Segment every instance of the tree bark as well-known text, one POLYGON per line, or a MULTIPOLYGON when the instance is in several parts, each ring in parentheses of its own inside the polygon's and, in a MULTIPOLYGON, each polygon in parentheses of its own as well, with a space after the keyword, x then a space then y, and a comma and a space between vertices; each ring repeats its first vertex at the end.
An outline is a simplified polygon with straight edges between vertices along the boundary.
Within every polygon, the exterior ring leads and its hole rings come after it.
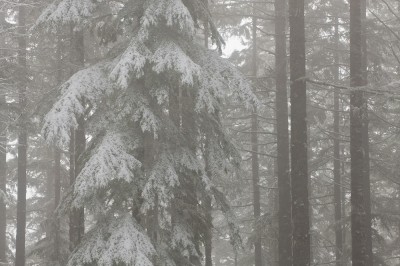
MULTIPOLYGON (((2 196, 6 196, 7 170, 7 163, 6 158, 7 148, 7 125, 6 121, 8 120, 7 115, 7 111, 4 111, 1 116, 0 127, 0 215, 0 265, 7 265, 7 241, 6 237, 7 223, 7 215, 6 200, 2 196)), ((0 105, 3 110, 7 110, 5 92, 2 92, 3 96, 0 96, 0 105)), ((0 11, 0 25, 2 26, 6 24, 5 17, 5 13, 0 11)), ((5 42, 2 37, 1 43, 3 48, 5 46, 5 42)), ((5 53, 1 52, 0 56, 3 58, 5 57, 5 53)), ((1 73, 0 76, 5 79, 4 73, 1 73)), ((2 63, 4 63, 3 59, 2 63)))
MULTIPOLYGON (((4 264, 5 266, 7 263, 7 242, 6 237, 7 221, 7 217, 6 198, 5 200, 6 193, 7 171, 6 151, 7 139, 7 132, 6 117, 2 115, 2 118, 0 130, 0 265, 4 264)), ((5 107, 6 103, 5 96, 0 96, 0 105, 5 107)))
MULTIPOLYGON (((369 136, 369 126, 368 103, 368 98, 366 94, 364 94, 364 99, 362 116, 363 122, 362 120, 363 126, 362 130, 363 140, 363 148, 365 156, 363 170, 364 168, 364 186, 366 218, 365 221, 366 225, 366 229, 365 233, 366 237, 368 258, 369 258, 367 266, 373 266, 372 237, 371 197, 370 174, 370 159, 369 136)), ((368 58, 367 53, 366 20, 367 2, 366 0, 362 0, 361 5, 362 34, 362 69, 363 73, 364 85, 368 85, 368 58)))
POLYGON ((279 202, 279 237, 278 235, 279 263, 280 266, 292 265, 292 231, 291 194, 289 147, 288 116, 288 104, 287 81, 286 26, 286 18, 287 4, 286 0, 275 0, 275 60, 276 82, 276 107, 277 151, 277 170, 278 180, 279 202))
POLYGON ((15 266, 25 266, 25 243, 26 221, 26 197, 27 175, 26 171, 27 163, 27 128, 26 101, 27 57, 26 24, 26 18, 25 1, 21 0, 18 9, 18 61, 20 77, 18 88, 18 101, 20 116, 18 126, 18 158, 17 175, 18 179, 17 192, 17 221, 16 244, 16 255, 15 266))
MULTIPOLYGON (((339 114, 340 110, 339 101, 339 92, 336 88, 334 91, 334 156, 334 168, 333 172, 334 176, 334 203, 335 209, 334 213, 335 219, 335 247, 336 265, 339 266, 343 265, 342 257, 343 253, 343 242, 342 209, 342 204, 341 200, 342 195, 341 188, 341 179, 340 146, 340 118, 339 114)), ((339 47, 339 22, 337 16, 335 19, 335 30, 334 37, 335 45, 334 66, 333 71, 334 79, 335 83, 338 83, 340 79, 339 74, 339 53, 338 55, 339 47)))
MULTIPOLYGON (((76 178, 79 174, 83 166, 81 154, 82 155, 86 147, 85 130, 85 124, 84 117, 78 117, 78 128, 71 133, 70 158, 70 185, 73 186, 75 182, 76 178)), ((71 54, 72 72, 74 73, 81 68, 84 67, 85 60, 84 47, 84 38, 83 31, 74 29, 74 26, 71 26, 71 54)), ((84 211, 83 207, 78 209, 71 209, 69 220, 69 227, 70 249, 71 251, 80 243, 84 233, 84 211)))
POLYGON ((301 266, 310 265, 310 231, 308 188, 307 134, 306 93, 306 84, 305 79, 306 75, 305 60, 305 32, 304 9, 304 0, 289 0, 289 7, 290 39, 290 65, 291 93, 290 97, 291 103, 291 174, 292 208, 293 230, 293 265, 297 265, 301 266))
MULTIPOLYGON (((53 256, 52 261, 57 262, 60 266, 61 256, 61 251, 60 253, 61 248, 60 221, 59 217, 56 212, 57 207, 60 203, 61 195, 61 151, 55 146, 53 150, 54 156, 54 214, 53 212, 54 218, 54 243, 53 256)), ((61 84, 63 79, 62 62, 62 49, 63 51, 62 42, 62 37, 58 35, 56 52, 57 54, 57 84, 61 84)))
MULTIPOLYGON (((370 218, 368 223, 368 216, 369 210, 367 210, 369 204, 365 202, 370 200, 369 181, 369 176, 366 176, 365 166, 369 167, 369 155, 367 155, 368 149, 368 138, 365 133, 366 122, 366 102, 362 91, 358 89, 351 92, 350 99, 350 142, 351 164, 351 219, 352 241, 352 263, 356 266, 372 265, 372 258, 370 248, 369 239, 371 231, 370 218)), ((366 76, 365 41, 363 23, 365 8, 363 0, 352 0, 350 3, 350 85, 355 88, 367 85, 366 76)))
MULTIPOLYGON (((251 152, 252 168, 253 196, 253 212, 256 223, 259 218, 261 214, 260 195, 260 189, 259 184, 260 180, 259 173, 258 143, 258 124, 257 111, 256 109, 252 112, 251 121, 251 125, 252 131, 251 136, 252 154, 251 152)), ((254 79, 254 83, 256 82, 257 70, 257 20, 255 15, 256 7, 253 3, 252 33, 252 75, 254 79)), ((254 256, 255 262, 255 266, 262 266, 262 248, 260 232, 256 232, 255 239, 255 252, 254 256)))
MULTIPOLYGON (((205 236, 204 246, 205 252, 205 266, 213 266, 212 255, 212 239, 213 235, 212 233, 212 229, 211 227, 206 229, 205 236)), ((210 196, 205 196, 204 203, 204 207, 206 211, 206 219, 208 224, 212 224, 212 200, 210 196)), ((204 44, 207 49, 209 48, 209 22, 207 19, 204 23, 204 44)), ((206 169, 208 169, 209 168, 208 163, 208 159, 206 159, 206 169)), ((209 141, 209 136, 206 135, 206 143, 210 142, 209 141)), ((207 7, 208 9, 208 0, 204 0, 207 7)), ((206 154, 207 152, 207 148, 206 149, 206 154)), ((207 147, 207 143, 206 146, 207 147)))

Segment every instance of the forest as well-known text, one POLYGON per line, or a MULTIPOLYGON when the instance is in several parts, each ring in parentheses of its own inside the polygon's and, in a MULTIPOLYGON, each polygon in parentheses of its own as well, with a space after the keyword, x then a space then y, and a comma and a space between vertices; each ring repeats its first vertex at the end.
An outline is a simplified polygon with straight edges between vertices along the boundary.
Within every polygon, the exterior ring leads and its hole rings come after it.
POLYGON ((400 72, 400 0, 0 0, 0 266, 315 266, 319 265, 390 266, 400 265, 400 170, 400 72))

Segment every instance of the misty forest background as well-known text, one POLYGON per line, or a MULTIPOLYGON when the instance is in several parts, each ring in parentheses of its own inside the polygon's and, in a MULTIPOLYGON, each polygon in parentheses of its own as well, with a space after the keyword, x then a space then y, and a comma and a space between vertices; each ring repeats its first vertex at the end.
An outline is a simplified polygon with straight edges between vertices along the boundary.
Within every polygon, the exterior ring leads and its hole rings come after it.
POLYGON ((358 265, 400 265, 400 0, 394 0, 35 0, 11 0, 0 2, 0 265, 87 266, 175 266, 358 265), (222 57, 226 40, 235 42, 239 49, 222 57))

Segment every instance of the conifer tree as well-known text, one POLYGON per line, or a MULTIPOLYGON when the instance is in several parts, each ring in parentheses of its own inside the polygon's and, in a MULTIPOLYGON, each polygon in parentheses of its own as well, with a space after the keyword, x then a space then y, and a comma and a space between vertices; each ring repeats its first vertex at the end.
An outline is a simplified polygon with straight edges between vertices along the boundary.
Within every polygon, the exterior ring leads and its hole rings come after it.
POLYGON ((239 161, 238 154, 223 130, 216 113, 227 94, 239 101, 244 101, 249 107, 257 101, 248 83, 232 65, 219 57, 215 51, 208 50, 197 38, 197 26, 201 20, 208 21, 213 42, 220 48, 222 41, 203 2, 196 0, 185 1, 173 0, 128 1, 116 6, 112 1, 93 2, 89 1, 62 0, 50 5, 38 20, 38 24, 51 28, 72 22, 77 27, 89 26, 95 29, 100 43, 114 43, 113 47, 104 59, 79 71, 61 86, 59 98, 44 120, 43 134, 49 142, 53 142, 62 147, 67 147, 70 142, 70 128, 77 129, 81 116, 85 120, 87 133, 91 139, 83 156, 84 164, 65 203, 68 207, 85 208, 95 218, 95 224, 85 235, 70 257, 68 265, 81 265, 93 263, 100 265, 112 265, 119 263, 126 265, 198 265, 202 259, 200 248, 200 237, 208 226, 199 199, 209 195, 224 213, 231 231, 232 243, 238 245, 237 232, 229 206, 224 197, 212 184, 210 180, 234 171, 239 161), (205 135, 210 136, 208 150, 202 150, 205 135), (179 105, 174 107, 172 95, 177 95, 179 105))

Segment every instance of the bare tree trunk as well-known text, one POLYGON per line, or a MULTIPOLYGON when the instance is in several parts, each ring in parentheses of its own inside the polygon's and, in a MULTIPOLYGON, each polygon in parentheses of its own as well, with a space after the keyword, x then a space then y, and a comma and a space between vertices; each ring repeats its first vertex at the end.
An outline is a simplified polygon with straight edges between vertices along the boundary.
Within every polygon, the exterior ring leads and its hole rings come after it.
POLYGON ((310 248, 310 222, 309 211, 308 188, 307 131, 307 124, 306 120, 307 116, 306 109, 306 105, 307 101, 305 75, 306 77, 305 58, 305 32, 304 9, 304 0, 289 0, 289 7, 290 39, 290 61, 291 83, 291 167, 292 210, 293 228, 293 265, 305 266, 310 264, 311 251, 310 248))
MULTIPOLYGON (((205 266, 213 266, 212 255, 212 239, 213 235, 212 233, 212 229, 211 227, 206 229, 205 236, 204 246, 205 250, 205 266)), ((208 224, 212 224, 212 201, 211 197, 207 196, 206 197, 204 201, 204 205, 206 212, 206 216, 207 222, 208 224)), ((204 44, 207 49, 209 48, 209 21, 206 20, 204 24, 204 44)), ((207 164, 208 160, 206 158, 206 169, 208 169, 209 168, 207 164)), ((208 0, 204 0, 207 7, 208 7, 208 0)), ((208 140, 209 136, 206 136, 206 142, 210 141, 208 140)), ((206 147, 206 151, 207 153, 207 149, 206 147)))
MULTIPOLYGON (((368 102, 368 98, 366 94, 364 94, 364 99, 362 116, 363 122, 362 120, 363 150, 365 155, 363 168, 364 170, 364 188, 366 217, 365 222, 366 231, 365 231, 367 246, 367 255, 369 259, 367 266, 373 266, 372 237, 371 197, 370 174, 370 164, 369 131, 368 102)), ((363 73, 364 85, 368 85, 368 58, 367 53, 366 20, 367 2, 366 0, 362 0, 361 5, 362 37, 362 69, 363 73)))
MULTIPOLYGON (((6 116, 1 115, 1 122, 0 133, 0 215, 0 265, 4 264, 5 266, 7 263, 7 243, 6 238, 7 220, 6 195, 7 170, 6 152, 7 138, 7 133, 6 116)), ((5 110, 6 102, 5 96, 0 96, 0 104, 5 110)))
POLYGON ((279 234, 278 238, 279 260, 279 265, 284 266, 291 265, 292 261, 292 231, 291 194, 289 147, 288 116, 288 104, 287 81, 286 26, 286 18, 287 4, 286 0, 275 0, 275 60, 276 82, 276 106, 277 150, 277 168, 278 180, 279 202, 279 234))
POLYGON ((15 266, 25 266, 25 243, 26 221, 26 200, 27 178, 26 167, 27 169, 27 127, 26 101, 27 57, 26 24, 26 13, 24 0, 20 0, 20 4, 18 8, 18 61, 20 78, 18 86, 19 108, 20 115, 18 125, 19 129, 18 136, 18 168, 17 173, 18 178, 17 193, 18 197, 17 204, 17 221, 16 244, 16 257, 15 266))
MULTIPOLYGON (((369 157, 366 153, 368 152, 368 138, 365 133, 366 121, 366 103, 362 90, 353 90, 350 96, 350 142, 351 164, 351 206, 352 210, 351 217, 352 239, 352 261, 353 265, 358 266, 372 265, 372 259, 370 248, 369 239, 371 232, 369 210, 365 209, 371 204, 365 202, 370 200, 369 181, 365 167, 369 167, 369 163, 367 164, 369 157)), ((367 84, 366 77, 365 42, 363 21, 365 9, 363 0, 354 0, 350 2, 350 86, 356 88, 367 84)))
MULTIPOLYGON (((259 175, 259 169, 258 146, 258 123, 257 110, 254 110, 251 117, 251 138, 252 152, 251 156, 252 160, 252 171, 253 193, 253 199, 254 217, 256 222, 260 217, 261 213, 260 196, 260 189, 259 184, 260 180, 259 175)), ((256 8, 254 3, 253 6, 252 31, 252 74, 254 79, 254 83, 256 83, 257 69, 257 20, 255 14, 256 8)), ((262 266, 262 250, 261 237, 259 232, 256 232, 255 244, 255 266, 262 266)))
MULTIPOLYGON (((59 149, 58 148, 54 148, 54 198, 54 212, 58 206, 60 202, 61 196, 61 154, 59 149)), ((61 242, 60 235, 60 220, 57 214, 55 212, 54 215, 54 244, 53 257, 52 261, 60 263, 61 258, 59 257, 61 256, 60 249, 61 249, 60 244, 61 246, 60 240, 61 242)))
MULTIPOLYGON (((5 92, 2 91, 3 96, 0 96, 0 105, 2 112, 0 124, 0 215, 0 265, 7 265, 7 242, 6 238, 7 222, 7 215, 6 200, 5 198, 6 194, 7 172, 7 163, 6 158, 7 148, 6 150, 7 142, 7 106, 5 92)), ((0 24, 1 26, 6 24, 5 17, 5 13, 0 11, 0 24)), ((1 42, 2 48, 5 48, 5 42, 2 37, 1 42)), ((5 53, 3 51, 0 55, 2 59, 5 57, 5 53)), ((0 77, 5 78, 3 73, 1 72, 0 77)))
MULTIPOLYGON (((343 253, 343 245, 342 204, 341 199, 342 195, 341 188, 341 179, 340 148, 340 118, 339 114, 340 110, 339 101, 339 93, 336 88, 334 91, 334 156, 334 186, 335 226, 335 247, 336 265, 339 266, 343 265, 342 257, 343 253)), ((339 56, 338 52, 339 48, 339 22, 337 16, 335 19, 335 45, 334 66, 333 71, 334 79, 335 83, 338 83, 340 79, 339 74, 339 56)))
MULTIPOLYGON (((61 255, 60 248, 61 250, 60 221, 59 217, 55 211, 60 203, 61 195, 61 151, 55 146, 53 150, 54 156, 54 173, 53 171, 54 177, 54 214, 53 212, 54 218, 54 243, 53 256, 52 260, 60 265, 61 263, 61 255)), ((62 62, 62 53, 63 49, 62 44, 62 37, 58 35, 56 51, 57 57, 57 84, 61 84, 63 79, 62 62)))
MULTIPOLYGON (((84 117, 78 117, 78 128, 73 132, 71 132, 70 159, 70 185, 73 186, 77 176, 78 176, 83 166, 81 156, 86 148, 85 129, 85 124, 84 117)), ((72 72, 74 73, 82 67, 84 66, 85 59, 84 48, 84 36, 82 30, 76 31, 72 25, 71 27, 71 54, 72 72)), ((70 249, 71 251, 80 243, 84 233, 84 211, 83 207, 78 209, 72 209, 70 213, 69 229, 70 245, 70 249)))

